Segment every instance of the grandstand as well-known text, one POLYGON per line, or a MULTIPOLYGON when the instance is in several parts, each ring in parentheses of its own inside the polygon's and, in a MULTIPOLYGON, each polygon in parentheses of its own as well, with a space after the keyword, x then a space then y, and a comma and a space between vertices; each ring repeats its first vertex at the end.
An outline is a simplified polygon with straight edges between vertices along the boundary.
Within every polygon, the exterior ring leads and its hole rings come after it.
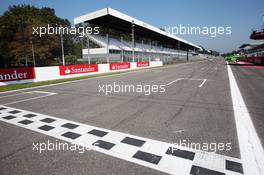
POLYGON ((252 57, 253 56, 263 56, 264 54, 264 42, 258 42, 256 43, 244 44, 240 46, 240 50, 241 48, 240 53, 241 53, 248 56, 252 57))
POLYGON ((154 61, 161 60, 165 62, 176 60, 184 60, 192 58, 200 59, 201 55, 197 53, 202 51, 202 47, 192 43, 170 34, 163 30, 157 28, 139 20, 129 16, 110 8, 106 8, 78 17, 74 18, 74 25, 89 26, 93 27, 98 26, 100 27, 100 34, 98 35, 92 34, 86 35, 87 43, 82 51, 83 55, 83 61, 87 61, 90 63, 100 63, 121 62, 126 61, 130 62, 141 61, 154 61))

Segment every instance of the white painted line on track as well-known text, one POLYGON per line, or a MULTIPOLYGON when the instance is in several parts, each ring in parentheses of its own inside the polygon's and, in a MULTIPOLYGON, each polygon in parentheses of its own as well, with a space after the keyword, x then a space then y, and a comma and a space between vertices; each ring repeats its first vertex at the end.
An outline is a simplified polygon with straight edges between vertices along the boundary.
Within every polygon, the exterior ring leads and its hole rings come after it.
POLYGON ((4 95, 5 96, 0 96, 0 98, 5 98, 15 96, 28 94, 37 93, 48 93, 50 92, 40 91, 30 91, 26 92, 22 92, 14 94, 4 95))
POLYGON ((208 79, 204 79, 202 83, 201 83, 199 87, 202 87, 205 83, 207 80, 208 79))
POLYGON ((53 92, 41 91, 30 91, 28 92, 24 92, 27 93, 39 93, 42 94, 40 93, 45 94, 53 95, 57 94, 53 92))
POLYGON ((26 94, 26 92, 19 92, 21 93, 12 94, 1 96, 0 97, 1 98, 11 97, 14 96, 26 94))
POLYGON ((264 175, 264 153, 263 148, 261 144, 261 142, 258 136, 253 123, 240 91, 235 78, 231 69, 230 65, 227 65, 231 94, 235 119, 238 138, 241 157, 244 168, 244 173, 247 175, 264 175))
POLYGON ((7 105, 19 103, 32 100, 38 99, 51 96, 57 94, 52 92, 38 91, 30 91, 28 92, 23 93, 19 93, 20 95, 23 94, 38 93, 42 94, 46 94, 47 95, 43 95, 35 97, 28 98, 21 100, 14 101, 2 104, 0 105, 7 105))
POLYGON ((182 79, 180 78, 177 79, 172 81, 166 84, 168 86, 182 79))
POLYGON ((181 80, 191 80, 198 81, 202 81, 202 83, 198 86, 201 87, 205 84, 205 83, 207 80, 208 79, 204 79, 192 78, 179 78, 177 79, 172 81, 166 84, 168 86, 172 84, 181 80))
POLYGON ((13 108, 6 106, 0 106, 0 121, 1 121, 34 131, 40 133, 75 144, 83 146, 98 152, 134 163, 159 171, 170 174, 181 175, 199 174, 236 175, 241 174, 227 168, 227 162, 231 162, 231 164, 237 164, 238 166, 242 166, 239 159, 217 154, 193 149, 155 140, 110 130, 67 120, 34 112, 13 108))

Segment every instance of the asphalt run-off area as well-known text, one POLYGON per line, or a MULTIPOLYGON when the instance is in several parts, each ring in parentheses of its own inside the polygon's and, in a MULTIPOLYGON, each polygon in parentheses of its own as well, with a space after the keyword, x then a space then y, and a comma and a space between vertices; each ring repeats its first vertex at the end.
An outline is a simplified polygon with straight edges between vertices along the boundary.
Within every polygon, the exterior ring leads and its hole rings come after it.
POLYGON ((236 65, 229 65, 220 57, 215 59, 142 70, 109 76, 99 77, 45 86, 0 93, 0 174, 142 174, 193 174, 220 175, 224 174, 233 175, 245 174, 250 171, 254 174, 264 174, 263 158, 264 128, 264 100, 263 96, 264 82, 264 68, 236 65), (114 83, 119 84, 164 86, 165 91, 161 93, 152 93, 147 95, 139 92, 103 93, 98 90, 100 86, 114 83), (60 143, 81 146, 74 150, 57 150, 60 143), (194 145, 201 145, 200 149, 194 149, 194 145))

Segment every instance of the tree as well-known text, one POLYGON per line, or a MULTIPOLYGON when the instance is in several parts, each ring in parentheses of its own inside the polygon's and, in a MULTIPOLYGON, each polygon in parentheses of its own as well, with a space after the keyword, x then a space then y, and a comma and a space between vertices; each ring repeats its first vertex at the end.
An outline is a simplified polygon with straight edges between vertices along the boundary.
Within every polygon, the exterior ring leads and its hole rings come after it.
MULTIPOLYGON (((33 52, 32 51, 32 44, 34 47, 34 54, 38 61, 42 63, 54 62, 56 57, 60 57, 61 53, 60 46, 60 36, 55 34, 51 35, 47 34, 41 37, 33 34, 33 27, 37 28, 41 26, 44 27, 48 25, 55 27, 61 26, 65 26, 70 27, 70 22, 66 19, 59 18, 55 14, 55 10, 50 8, 45 7, 40 9, 33 6, 27 5, 14 5, 9 8, 0 18, 0 22, 1 26, 0 31, 0 67, 21 66, 32 63, 33 52)), ((70 39, 67 39, 66 45, 68 49, 72 43, 70 39)), ((66 55, 68 50, 67 48, 66 55)), ((69 36, 65 37, 69 38, 69 36)))

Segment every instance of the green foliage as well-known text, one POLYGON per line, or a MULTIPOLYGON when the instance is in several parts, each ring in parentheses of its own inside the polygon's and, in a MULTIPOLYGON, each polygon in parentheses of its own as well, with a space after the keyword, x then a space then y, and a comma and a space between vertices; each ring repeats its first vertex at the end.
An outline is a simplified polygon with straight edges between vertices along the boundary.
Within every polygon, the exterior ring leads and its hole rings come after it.
MULTIPOLYGON (((55 10, 47 7, 37 8, 33 6, 27 5, 15 5, 10 7, 0 18, 0 67, 24 66, 27 59, 28 65, 32 65, 33 61, 33 54, 32 50, 34 50, 34 53, 37 66, 50 65, 57 64, 58 62, 55 58, 61 57, 60 36, 55 34, 51 35, 45 35, 41 37, 37 35, 33 35, 33 28, 40 27, 46 27, 49 23, 49 25, 55 27, 64 26, 70 26, 70 22, 66 19, 59 18, 55 14, 55 10)), ((81 49, 78 43, 74 42, 76 36, 64 35, 63 37, 64 43, 64 47, 65 55, 71 54, 72 55, 78 53, 77 57, 81 56, 81 49)))
POLYGON ((246 57, 242 55, 229 55, 224 57, 225 59, 225 61, 231 62, 235 62, 241 60, 242 60, 246 57))

